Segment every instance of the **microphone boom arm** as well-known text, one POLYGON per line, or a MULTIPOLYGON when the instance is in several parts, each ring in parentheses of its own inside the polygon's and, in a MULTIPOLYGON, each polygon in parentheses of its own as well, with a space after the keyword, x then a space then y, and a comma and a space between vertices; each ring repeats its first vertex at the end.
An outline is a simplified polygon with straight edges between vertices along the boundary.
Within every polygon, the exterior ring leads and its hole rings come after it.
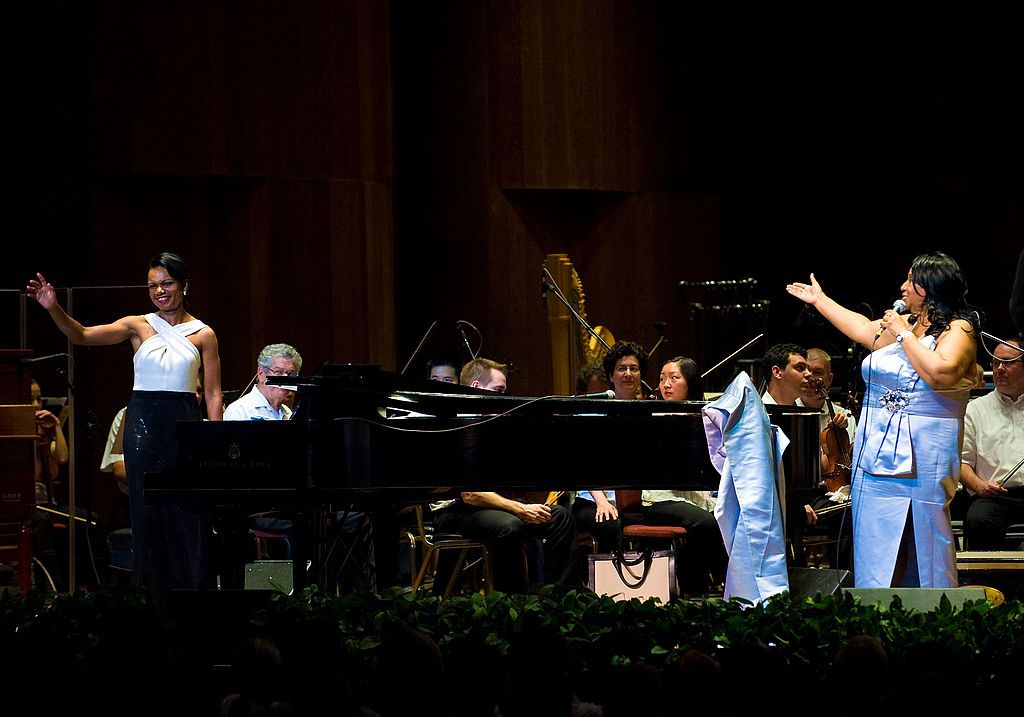
POLYGON ((762 332, 735 351, 727 356, 719 362, 706 371, 701 376, 702 380, 715 370, 740 353, 764 336, 762 332))
MULTIPOLYGON (((542 284, 565 306, 580 325, 608 351, 611 350, 611 346, 593 328, 584 317, 579 314, 564 295, 558 285, 554 278, 546 267, 542 267, 543 273, 551 283, 546 283, 542 275, 542 284)), ((648 395, 653 394, 653 390, 641 376, 641 383, 644 390, 648 395)))

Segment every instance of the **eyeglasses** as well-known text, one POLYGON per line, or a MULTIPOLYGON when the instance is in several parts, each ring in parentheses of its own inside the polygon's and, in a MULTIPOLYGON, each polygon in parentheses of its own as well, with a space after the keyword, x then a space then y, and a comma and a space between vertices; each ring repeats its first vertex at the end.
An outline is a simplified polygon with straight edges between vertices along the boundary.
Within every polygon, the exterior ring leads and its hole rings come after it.
POLYGON ((1001 365, 1007 367, 1015 364, 1019 364, 1024 363, 1024 357, 1018 357, 1010 360, 995 358, 992 359, 992 364, 993 370, 1001 365))
POLYGON ((624 366, 619 366, 615 367, 615 371, 617 374, 634 373, 640 373, 640 369, 639 366, 629 365, 624 366))
POLYGON ((266 374, 275 376, 280 377, 296 377, 300 374, 296 371, 288 371, 281 369, 264 368, 266 374))

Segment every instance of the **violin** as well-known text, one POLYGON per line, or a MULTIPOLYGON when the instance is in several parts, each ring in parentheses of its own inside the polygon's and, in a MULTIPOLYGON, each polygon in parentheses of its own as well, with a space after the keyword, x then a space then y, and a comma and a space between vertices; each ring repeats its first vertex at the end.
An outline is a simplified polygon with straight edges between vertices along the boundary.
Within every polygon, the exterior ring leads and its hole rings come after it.
POLYGON ((835 425, 835 409, 829 397, 827 389, 820 379, 812 377, 809 380, 819 398, 823 400, 829 415, 828 425, 820 432, 820 441, 823 457, 822 483, 828 492, 834 492, 843 486, 850 484, 851 466, 851 457, 849 434, 835 425))

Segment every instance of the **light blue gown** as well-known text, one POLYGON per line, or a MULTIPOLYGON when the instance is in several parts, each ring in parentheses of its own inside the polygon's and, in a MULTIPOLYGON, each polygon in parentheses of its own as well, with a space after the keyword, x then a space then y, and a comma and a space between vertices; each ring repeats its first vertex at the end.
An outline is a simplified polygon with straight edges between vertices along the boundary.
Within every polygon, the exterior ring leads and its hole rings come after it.
MULTIPOLYGON (((912 368, 901 345, 895 342, 868 355, 862 364, 862 374, 867 387, 853 449, 852 501, 854 548, 854 578, 856 587, 890 587, 908 514, 913 518, 913 541, 903 585, 909 587, 956 587, 955 548, 948 507, 956 488, 963 437, 963 420, 969 395, 969 387, 936 393, 912 368)), ((919 341, 933 351, 937 338, 928 335, 919 341)))

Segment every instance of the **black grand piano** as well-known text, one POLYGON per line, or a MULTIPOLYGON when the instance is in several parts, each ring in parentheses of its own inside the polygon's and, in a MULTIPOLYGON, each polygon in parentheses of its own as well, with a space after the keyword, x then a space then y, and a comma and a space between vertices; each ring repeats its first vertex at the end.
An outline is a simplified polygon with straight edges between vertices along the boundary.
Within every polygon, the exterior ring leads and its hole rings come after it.
MULTIPOLYGON (((587 398, 507 396, 450 384, 411 380, 373 365, 325 364, 310 378, 271 378, 271 382, 296 387, 295 411, 291 421, 211 422, 179 422, 179 460, 170 472, 147 475, 145 497, 149 503, 173 503, 211 511, 221 507, 252 505, 295 506, 301 508, 343 503, 373 510, 453 496, 460 490, 502 491, 644 488, 716 490, 720 477, 711 465, 701 411, 706 402, 632 401, 587 398)), ((791 439, 784 460, 790 497, 812 492, 819 483, 818 411, 798 407, 767 406, 772 421, 791 439)))

